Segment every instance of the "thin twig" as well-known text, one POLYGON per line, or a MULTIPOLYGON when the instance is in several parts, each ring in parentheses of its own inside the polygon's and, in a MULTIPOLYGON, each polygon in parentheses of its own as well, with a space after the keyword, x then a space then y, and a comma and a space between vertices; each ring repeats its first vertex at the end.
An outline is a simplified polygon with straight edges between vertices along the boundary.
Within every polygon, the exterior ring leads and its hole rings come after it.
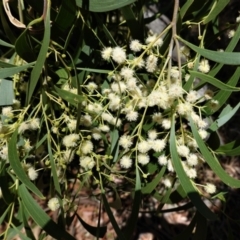
POLYGON ((174 45, 174 41, 175 42, 177 50, 178 61, 179 73, 179 77, 181 81, 181 62, 180 51, 179 42, 178 42, 176 37, 177 35, 177 26, 176 28, 177 22, 177 18, 179 6, 179 0, 175 0, 173 14, 171 25, 172 27, 172 36, 169 47, 168 60, 169 58, 168 67, 168 79, 170 82, 170 74, 172 66, 172 57, 174 45))

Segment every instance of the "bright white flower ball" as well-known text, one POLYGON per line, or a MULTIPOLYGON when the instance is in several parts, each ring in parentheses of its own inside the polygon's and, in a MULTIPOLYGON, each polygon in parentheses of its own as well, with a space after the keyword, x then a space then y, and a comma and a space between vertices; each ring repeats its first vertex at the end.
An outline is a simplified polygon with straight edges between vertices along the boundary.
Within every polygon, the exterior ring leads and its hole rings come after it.
POLYGON ((68 128, 71 132, 75 130, 76 130, 76 128, 77 120, 73 119, 69 119, 68 123, 67 121, 67 126, 68 128))
POLYGON ((80 138, 78 134, 72 133, 74 134, 71 134, 64 136, 63 141, 63 145, 68 148, 77 146, 77 142, 79 139, 80 138))
POLYGON ((134 71, 134 70, 128 67, 123 67, 120 72, 120 75, 126 80, 127 80, 133 77, 134 71))
POLYGON ((188 102, 183 102, 185 103, 179 103, 177 107, 177 111, 179 114, 180 115, 186 115, 192 112, 192 104, 188 102))
POLYGON ((48 202, 48 206, 51 211, 54 211, 60 208, 60 204, 58 198, 54 197, 55 198, 51 198, 48 202))
POLYGON ((196 169, 192 168, 188 168, 185 170, 188 177, 192 179, 195 179, 197 177, 197 173, 196 169))
POLYGON ((149 130, 147 134, 148 134, 148 138, 152 140, 155 140, 157 138, 157 134, 158 135, 156 130, 154 129, 150 129, 152 130, 149 130))
POLYGON ((204 59, 203 58, 199 64, 198 69, 198 70, 203 73, 208 73, 210 70, 210 66, 208 60, 204 59))
POLYGON ((158 161, 159 165, 163 166, 168 164, 168 160, 166 156, 165 155, 161 155, 158 157, 158 161))
POLYGON ((209 134, 206 130, 200 129, 198 132, 201 138, 204 140, 208 138, 209 134))
POLYGON ((86 86, 89 91, 92 92, 98 88, 98 85, 97 84, 93 82, 89 82, 86 86))
POLYGON ((206 129, 208 127, 209 123, 208 124, 207 119, 203 120, 204 119, 199 119, 199 121, 197 121, 197 126, 202 129, 206 129))
POLYGON ((13 117, 12 109, 13 111, 12 107, 3 107, 2 110, 2 115, 3 115, 10 118, 13 117))
POLYGON ((120 137, 119 141, 119 145, 123 147, 125 149, 129 149, 132 145, 133 144, 131 138, 131 136, 125 135, 124 135, 120 137))
POLYGON ((174 68, 171 68, 170 72, 170 76, 174 79, 179 79, 180 74, 178 69, 174 68))
POLYGON ((155 71, 157 67, 157 60, 158 60, 156 56, 152 55, 149 55, 146 60, 146 64, 145 66, 147 71, 151 73, 155 71))
POLYGON ((189 148, 187 146, 183 145, 179 145, 178 147, 177 145, 177 150, 178 154, 182 157, 188 157, 188 156, 190 152, 189 148))
POLYGON ((165 187, 170 188, 172 186, 173 182, 173 178, 169 176, 168 176, 164 178, 162 182, 165 186, 165 187))
POLYGON ((151 149, 151 145, 148 141, 144 140, 145 141, 140 141, 142 142, 138 143, 138 147, 137 147, 139 152, 142 153, 146 153, 151 149))
POLYGON ((93 139, 98 140, 100 140, 102 138, 100 129, 98 128, 93 128, 92 131, 92 135, 93 139))
POLYGON ((31 119, 31 122, 30 120, 29 124, 31 130, 35 130, 40 128, 40 119, 38 118, 33 118, 35 119, 31 119))
POLYGON ((110 131, 110 127, 107 125, 100 125, 99 128, 102 132, 109 132, 110 131))
POLYGON ((173 161, 169 160, 167 162, 167 168, 169 172, 175 172, 174 168, 173 167, 172 162, 173 161))
POLYGON ((22 122, 19 127, 18 130, 18 132, 19 134, 23 133, 28 129, 30 129, 30 125, 26 122, 22 122))
POLYGON ((128 156, 127 155, 123 156, 120 160, 120 164, 122 168, 129 169, 132 165, 132 159, 128 156))
POLYGON ((207 183, 205 187, 204 188, 207 193, 212 194, 216 192, 216 186, 210 183, 207 183))
POLYGON ((234 34, 235 36, 235 31, 234 30, 230 30, 228 34, 228 38, 233 38, 234 34))
POLYGON ((103 120, 108 122, 111 123, 113 119, 113 116, 111 114, 104 112, 103 112, 101 116, 103 120))
POLYGON ((127 89, 127 87, 125 83, 121 81, 119 82, 115 82, 111 84, 111 88, 113 92, 120 94, 120 93, 124 93, 127 89))
POLYGON ((141 165, 145 165, 149 163, 150 159, 149 155, 140 153, 139 155, 138 153, 138 161, 141 165))
POLYGON ((105 48, 101 51, 101 55, 103 59, 109 61, 113 50, 111 47, 107 47, 105 48))
POLYGON ((168 93, 171 98, 177 98, 182 96, 183 94, 183 90, 181 86, 177 84, 173 84, 169 87, 169 91, 168 93))
POLYGON ((193 103, 197 101, 200 97, 197 91, 192 90, 191 89, 187 95, 186 100, 187 101, 191 103, 193 103))
POLYGON ((130 49, 135 52, 137 52, 141 51, 142 48, 142 44, 138 41, 140 40, 132 40, 130 44, 130 49))
POLYGON ((187 158, 187 162, 189 166, 196 166, 198 163, 198 158, 196 154, 190 153, 192 154, 189 154, 187 158))
POLYGON ((35 181, 33 180, 37 179, 38 175, 38 173, 35 169, 34 167, 30 167, 28 170, 28 175, 30 179, 30 180, 35 181))
POLYGON ((166 130, 171 128, 171 120, 169 119, 163 119, 161 123, 162 127, 166 130))
POLYGON ((149 44, 155 41, 156 42, 152 45, 155 46, 161 47, 163 43, 163 42, 162 38, 158 38, 158 40, 156 35, 154 35, 152 36, 147 37, 146 42, 148 44, 149 44))
POLYGON ((89 153, 91 153, 93 150, 93 143, 89 140, 85 140, 81 145, 80 149, 83 154, 86 155, 89 153))
POLYGON ((121 64, 125 62, 126 60, 126 55, 125 51, 120 47, 118 46, 114 48, 112 52, 112 57, 115 62, 119 64, 121 64))
POLYGON ((154 151, 159 152, 160 152, 165 148, 166 144, 165 140, 161 139, 159 139, 151 141, 151 146, 154 151))
POLYGON ((126 114, 126 119, 131 122, 133 122, 137 120, 138 116, 139 115, 137 111, 131 110, 126 114))
POLYGON ((80 166, 84 168, 86 170, 90 170, 95 166, 95 162, 94 161, 91 157, 87 156, 82 156, 84 157, 80 157, 80 166))
POLYGON ((137 79, 133 77, 133 78, 128 79, 126 82, 127 87, 131 90, 135 88, 136 88, 137 84, 137 79))

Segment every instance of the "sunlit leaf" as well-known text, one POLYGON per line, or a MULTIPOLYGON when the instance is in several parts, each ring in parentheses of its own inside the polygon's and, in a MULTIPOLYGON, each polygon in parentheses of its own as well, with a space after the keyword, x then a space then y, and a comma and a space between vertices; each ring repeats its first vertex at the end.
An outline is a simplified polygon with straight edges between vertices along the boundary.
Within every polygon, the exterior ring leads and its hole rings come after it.
POLYGON ((12 105, 13 104, 14 96, 13 86, 13 82, 8 80, 3 79, 1 80, 0 81, 0 106, 12 105))

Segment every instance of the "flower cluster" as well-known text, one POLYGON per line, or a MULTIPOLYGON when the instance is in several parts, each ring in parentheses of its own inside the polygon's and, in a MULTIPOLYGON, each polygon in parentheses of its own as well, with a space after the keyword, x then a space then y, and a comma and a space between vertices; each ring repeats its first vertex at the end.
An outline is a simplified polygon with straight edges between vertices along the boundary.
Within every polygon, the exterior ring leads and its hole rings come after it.
MULTIPOLYGON (((60 183, 68 179, 67 173, 71 168, 72 172, 68 175, 79 179, 83 176, 87 176, 92 182, 97 183, 101 182, 103 178, 111 181, 112 176, 120 176, 127 179, 136 167, 144 177, 148 176, 148 164, 157 164, 158 169, 166 168, 166 173, 162 182, 165 187, 170 188, 178 178, 169 148, 170 132, 171 127, 175 124, 175 136, 177 153, 183 169, 192 182, 196 181, 198 174, 198 170, 204 162, 204 158, 201 154, 189 126, 189 122, 191 118, 197 129, 199 136, 205 141, 209 135, 208 130, 209 121, 203 117, 202 110, 205 102, 214 109, 219 103, 213 99, 213 93, 209 89, 194 91, 194 81, 190 90, 186 91, 182 85, 190 78, 187 73, 175 66, 168 69, 163 67, 162 61, 165 61, 159 50, 164 42, 160 37, 154 35, 148 37, 144 44, 137 40, 132 40, 129 44, 130 54, 123 47, 105 47, 101 52, 102 59, 113 65, 115 70, 109 70, 107 76, 88 75, 84 81, 77 86, 66 80, 61 86, 61 90, 64 94, 58 94, 50 88, 45 91, 46 99, 54 109, 50 110, 40 101, 34 108, 21 109, 19 103, 17 107, 3 107, 1 116, 0 129, 1 138, 0 143, 0 158, 8 163, 8 139, 15 130, 18 134, 16 146, 18 153, 23 162, 26 174, 32 182, 39 177, 42 169, 50 169, 54 163, 60 183), (83 99, 78 100, 80 89, 83 99)), ((211 70, 207 59, 202 59, 197 67, 200 72, 207 73, 211 70)), ((60 207, 58 198, 52 198, 47 205, 53 211, 60 207)), ((212 184, 206 182, 205 191, 211 194, 217 190, 212 184)), ((180 51, 190 58, 190 50, 186 47, 182 47, 180 51)), ((189 62, 186 66, 193 67, 189 62)))

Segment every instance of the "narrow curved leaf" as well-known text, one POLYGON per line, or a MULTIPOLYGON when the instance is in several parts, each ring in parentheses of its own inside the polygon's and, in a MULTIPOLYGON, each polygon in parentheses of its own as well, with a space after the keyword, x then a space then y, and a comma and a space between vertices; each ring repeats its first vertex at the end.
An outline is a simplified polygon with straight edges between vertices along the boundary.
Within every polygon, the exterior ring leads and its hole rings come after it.
POLYGON ((194 1, 195 0, 189 0, 187 1, 186 1, 184 5, 181 7, 180 11, 180 15, 182 19, 183 19, 187 11, 194 1))
POLYGON ((8 211, 9 213, 12 206, 10 205, 9 205, 4 212, 0 217, 0 224, 1 226, 5 218, 8 213, 8 211))
POLYGON ((0 45, 7 47, 14 48, 14 45, 8 43, 0 39, 0 45))
POLYGON ((35 194, 42 199, 44 199, 44 197, 40 191, 30 180, 23 169, 19 159, 18 154, 16 147, 17 141, 17 133, 18 135, 17 129, 13 134, 9 142, 8 149, 9 162, 16 175, 21 182, 26 185, 26 187, 32 191, 35 194))
POLYGON ((53 237, 57 239, 75 240, 75 238, 68 233, 57 225, 43 210, 38 204, 32 197, 23 184, 22 183, 19 187, 18 192, 20 197, 21 197, 24 207, 25 208, 27 212, 38 225, 49 234, 53 237))
POLYGON ((30 38, 28 29, 25 29, 19 36, 16 41, 15 44, 15 50, 18 55, 27 62, 31 62, 36 61, 36 54, 33 49, 33 47, 30 42, 30 38))
POLYGON ((161 210, 159 211, 160 213, 175 212, 187 210, 194 207, 195 206, 191 203, 193 202, 190 202, 186 203, 186 204, 179 207, 175 207, 161 210))
MULTIPOLYGON (((208 83, 218 88, 219 89, 227 91, 240 91, 240 88, 235 87, 230 85, 228 85, 213 77, 209 75, 194 71, 190 71, 191 76, 198 78, 199 78, 204 82, 208 83)), ((202 85, 202 82, 201 83, 202 85)))
POLYGON ((78 219, 86 230, 94 236, 97 237, 103 238, 105 235, 107 231, 107 227, 106 226, 102 227, 94 227, 88 224, 77 214, 76 215, 78 219))
POLYGON ((119 240, 127 240, 120 229, 117 223, 109 206, 109 204, 105 195, 106 194, 101 194, 104 206, 109 218, 112 225, 117 235, 119 240))
POLYGON ((76 0, 76 5, 86 10, 88 10, 94 12, 104 12, 113 10, 118 9, 125 6, 135 2, 137 0, 106 0, 102 1, 96 0, 76 0))
POLYGON ((207 219, 202 216, 198 211, 196 214, 196 229, 193 234, 192 239, 193 240, 203 240, 208 238, 206 238, 207 236, 207 231, 208 227, 207 223, 207 219))
POLYGON ((211 153, 201 138, 194 123, 193 122, 193 121, 190 117, 190 124, 192 131, 194 137, 197 142, 199 148, 205 160, 217 176, 226 184, 231 187, 239 188, 240 186, 240 180, 235 179, 228 175, 221 166, 217 160, 211 153))
POLYGON ((219 13, 227 6, 230 0, 217 0, 219 1, 214 1, 214 3, 212 8, 210 12, 207 17, 203 20, 203 23, 206 24, 217 17, 218 17, 219 13))
POLYGON ((1 68, 0 71, 0 78, 3 79, 7 77, 13 76, 13 75, 18 73, 27 69, 35 64, 35 62, 34 62, 20 66, 14 67, 10 67, 10 66, 5 68, 1 68))
POLYGON ((228 111, 223 113, 223 114, 220 115, 218 119, 213 122, 209 128, 210 130, 215 131, 225 124, 227 122, 233 117, 240 107, 240 103, 238 104, 233 108, 232 108, 228 105, 224 108, 225 109, 223 110, 228 109, 228 111))
MULTIPOLYGON (((225 50, 227 52, 232 52, 238 43, 239 42, 240 34, 240 23, 233 37, 225 50)), ((221 62, 220 64, 219 64, 209 72, 209 75, 214 76, 219 72, 223 65, 221 62)))
POLYGON ((25 212, 24 206, 21 200, 19 198, 19 210, 21 213, 22 218, 21 221, 23 222, 26 235, 30 238, 28 239, 35 240, 37 239, 35 238, 31 228, 30 227, 29 223, 28 222, 28 213, 26 216, 26 210, 25 212))
POLYGON ((142 198, 141 195, 141 181, 138 167, 136 165, 136 176, 135 191, 134 195, 132 211, 130 216, 127 222, 126 227, 124 232, 127 239, 132 239, 134 230, 135 230, 139 212, 142 198))
POLYGON ((47 8, 46 15, 44 23, 45 28, 44 33, 41 49, 40 48, 39 54, 37 58, 36 63, 31 73, 30 79, 27 91, 27 101, 26 99, 27 104, 29 103, 34 91, 38 81, 41 74, 42 70, 47 54, 49 44, 50 40, 50 0, 46 0, 47 2, 47 8))
MULTIPOLYGON (((219 103, 217 107, 213 109, 210 108, 210 103, 207 103, 204 109, 205 113, 207 113, 207 115, 210 115, 215 112, 223 106, 231 95, 232 92, 230 91, 220 90, 213 98, 213 99, 218 101, 219 103)), ((236 71, 234 73, 231 77, 229 81, 226 84, 229 86, 233 86, 234 88, 237 84, 239 80, 240 71, 240 67, 237 67, 236 71)))
POLYGON ((163 166, 161 170, 155 177, 152 181, 147 183, 146 186, 144 186, 141 190, 143 194, 150 194, 156 187, 159 183, 162 177, 166 170, 166 166, 163 166))
POLYGON ((75 94, 65 90, 59 88, 55 86, 54 85, 54 89, 57 93, 57 95, 71 104, 77 107, 77 105, 83 101, 84 99, 85 101, 85 97, 75 94))
POLYGON ((233 141, 233 142, 220 146, 219 148, 215 150, 215 152, 228 156, 236 156, 240 155, 240 145, 238 142, 239 146, 235 147, 236 143, 235 145, 236 141, 233 141))
POLYGON ((59 180, 58 175, 57 177, 57 172, 55 162, 53 156, 51 144, 50 139, 50 137, 48 133, 48 138, 47 145, 49 157, 51 166, 51 172, 53 177, 54 187, 54 188, 57 193, 59 197, 62 196, 61 191, 59 180))
POLYGON ((203 216, 210 220, 215 220, 217 217, 205 204, 202 200, 199 194, 196 190, 188 176, 186 174, 184 170, 180 159, 179 158, 177 151, 175 135, 175 125, 174 116, 173 116, 171 129, 170 136, 170 150, 171 156, 173 163, 174 168, 176 172, 182 186, 184 190, 187 194, 190 199, 197 209, 203 216))
POLYGON ((189 225, 185 228, 183 232, 182 232, 177 236, 173 239, 176 240, 181 240, 185 239, 183 240, 191 239, 191 236, 197 221, 197 212, 194 217, 192 219, 189 225))
POLYGON ((228 65, 240 65, 240 60, 239 53, 237 52, 222 52, 209 50, 198 47, 186 41, 179 37, 177 38, 193 50, 201 55, 206 58, 215 62, 222 63, 228 65))

